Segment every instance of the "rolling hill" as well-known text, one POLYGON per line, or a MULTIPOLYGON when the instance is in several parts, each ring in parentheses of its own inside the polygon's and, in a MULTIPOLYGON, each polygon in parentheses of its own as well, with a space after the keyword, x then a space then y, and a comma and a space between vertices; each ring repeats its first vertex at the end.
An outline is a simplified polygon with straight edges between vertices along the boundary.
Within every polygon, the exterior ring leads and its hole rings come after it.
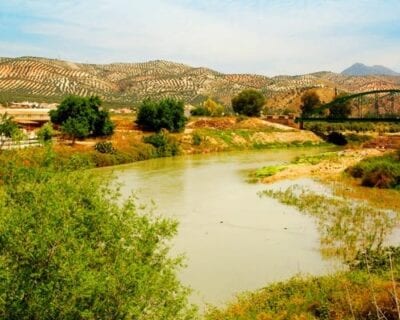
POLYGON ((131 106, 136 104, 147 97, 156 98, 171 96, 184 100, 188 103, 195 104, 210 96, 228 105, 232 96, 246 88, 253 88, 261 91, 268 97, 268 105, 272 108, 297 110, 302 92, 310 88, 316 88, 324 101, 332 99, 336 87, 339 91, 354 92, 378 89, 400 88, 400 77, 374 75, 360 77, 324 72, 295 76, 284 76, 268 77, 260 75, 246 74, 225 74, 206 68, 193 67, 183 64, 159 60, 140 63, 84 64, 65 61, 33 57, 21 57, 19 58, 0 58, 0 103, 15 101, 58 102, 67 95, 74 94, 85 96, 94 94, 100 95, 109 106, 131 106))

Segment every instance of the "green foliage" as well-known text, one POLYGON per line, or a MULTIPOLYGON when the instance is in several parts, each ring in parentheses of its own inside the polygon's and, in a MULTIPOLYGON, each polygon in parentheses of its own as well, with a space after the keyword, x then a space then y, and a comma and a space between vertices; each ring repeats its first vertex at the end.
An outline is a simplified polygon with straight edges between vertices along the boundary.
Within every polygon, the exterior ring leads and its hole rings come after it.
POLYGON ((162 129, 166 129, 172 132, 179 132, 184 128, 186 121, 184 114, 184 105, 183 101, 176 100, 171 98, 167 98, 159 101, 155 101, 148 99, 144 100, 140 106, 139 109, 136 122, 145 129, 153 131, 159 131, 162 129))
POLYGON ((271 166, 266 166, 255 171, 256 172, 251 173, 251 176, 260 179, 266 177, 272 176, 286 169, 288 167, 284 165, 273 165, 271 166))
POLYGON ((249 90, 244 90, 232 99, 232 107, 235 113, 242 115, 251 116, 251 117, 256 116, 260 116, 261 111, 265 103, 265 99, 264 95, 260 92, 252 89, 247 89, 249 90))
POLYGON ((0 117, 0 136, 3 136, 7 138, 12 138, 16 131, 20 130, 19 129, 17 125, 13 120, 13 118, 6 113, 0 117))
POLYGON ((389 246, 378 250, 374 250, 368 249, 365 251, 360 251, 356 256, 354 260, 347 262, 351 270, 357 270, 368 271, 373 273, 380 274, 384 273, 390 270, 395 273, 397 277, 400 276, 400 247, 389 246))
POLYGON ((90 136, 96 137, 99 136, 107 136, 113 134, 114 129, 114 125, 110 119, 108 112, 100 109, 102 102, 100 98, 96 96, 86 98, 75 96, 69 96, 63 100, 56 110, 50 111, 50 117, 52 122, 61 126, 62 132, 69 136, 74 140, 77 138, 81 139, 90 136))
POLYGON ((191 110, 191 115, 194 116, 211 116, 211 112, 207 109, 205 107, 199 106, 191 110))
POLYGON ((49 122, 45 124, 38 130, 37 135, 38 139, 43 142, 46 143, 51 141, 54 135, 54 131, 52 126, 49 122))
POLYGON ((297 157, 290 163, 295 164, 307 164, 314 165, 318 164, 323 161, 328 160, 334 160, 338 158, 339 154, 336 152, 325 152, 327 153, 323 153, 315 155, 308 155, 297 157))
POLYGON ((315 114, 316 110, 321 104, 320 98, 316 92, 312 90, 313 91, 308 91, 303 94, 301 98, 301 104, 300 108, 302 113, 302 117, 309 117, 315 114))
POLYGON ((61 127, 61 131, 65 134, 73 139, 73 142, 76 138, 81 139, 82 139, 88 136, 89 136, 90 131, 89 130, 89 125, 87 120, 82 118, 68 118, 68 119, 64 121, 61 127))
POLYGON ((140 212, 131 198, 122 204, 118 200, 120 196, 109 188, 104 176, 94 172, 55 172, 50 154, 38 167, 16 166, 14 161, 2 162, 0 168, 1 187, 0 194, 0 318, 7 319, 192 319, 193 312, 187 303, 188 290, 181 285, 176 276, 176 271, 182 264, 181 258, 172 258, 169 252, 169 241, 176 234, 177 222, 140 212))
POLYGON ((12 117, 5 113, 0 118, 0 152, 6 140, 5 138, 11 139, 15 141, 20 141, 24 139, 25 137, 24 133, 19 129, 18 125, 14 122, 12 117))
MULTIPOLYGON (((335 119, 344 119, 348 118, 351 114, 352 112, 350 102, 349 100, 344 101, 340 100, 334 101, 333 101, 329 108, 329 113, 328 118, 335 119)), ((339 95, 338 98, 342 98, 346 95, 339 95)))
POLYGON ((327 135, 326 140, 329 143, 336 144, 334 145, 342 146, 347 145, 348 142, 347 142, 346 138, 342 133, 333 131, 335 132, 331 132, 327 135))
POLYGON ((166 130, 161 130, 161 131, 155 134, 146 137, 142 140, 146 143, 153 145, 156 149, 156 154, 158 157, 162 157, 175 156, 180 154, 180 148, 178 142, 171 135, 170 136, 166 130))
POLYGON ((361 178, 363 187, 364 186, 382 188, 400 188, 400 160, 396 154, 387 155, 378 157, 372 157, 365 159, 361 161, 357 164, 351 167, 346 170, 350 175, 356 178, 361 178))
POLYGON ((198 146, 202 143, 203 138, 202 137, 198 132, 194 132, 192 136, 192 143, 193 145, 198 146))
POLYGON ((94 147, 95 150, 101 153, 109 154, 113 154, 117 151, 116 150, 113 146, 112 142, 106 141, 103 141, 96 143, 94 147))
POLYGON ((328 133, 334 131, 339 131, 337 132, 346 131, 350 131, 358 133, 361 132, 389 132, 391 133, 400 132, 400 124, 396 123, 382 123, 360 122, 343 122, 337 123, 315 122, 304 122, 304 128, 311 131, 316 132, 328 133))

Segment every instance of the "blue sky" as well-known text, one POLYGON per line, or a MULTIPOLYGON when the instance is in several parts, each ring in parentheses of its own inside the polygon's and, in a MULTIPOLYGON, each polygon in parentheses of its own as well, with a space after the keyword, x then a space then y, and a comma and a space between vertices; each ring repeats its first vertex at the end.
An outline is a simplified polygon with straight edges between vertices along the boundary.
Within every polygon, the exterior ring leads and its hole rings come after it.
POLYGON ((236 73, 256 73, 268 75, 287 74, 299 74, 324 70, 339 72, 353 63, 381 64, 400 71, 400 0, 355 0, 351 1, 337 0, 247 0, 56 0, 0 0, 0 56, 41 56, 83 62, 105 63, 114 62, 134 62, 158 59, 165 59, 197 66, 206 66, 223 72, 236 73))

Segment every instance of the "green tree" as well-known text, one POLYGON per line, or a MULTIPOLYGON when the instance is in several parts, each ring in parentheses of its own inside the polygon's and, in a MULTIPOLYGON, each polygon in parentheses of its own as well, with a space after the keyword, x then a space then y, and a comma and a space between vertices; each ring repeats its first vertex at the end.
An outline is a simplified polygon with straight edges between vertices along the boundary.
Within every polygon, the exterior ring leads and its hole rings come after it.
POLYGON ((159 131, 162 129, 166 129, 172 132, 179 132, 184 128, 186 121, 184 114, 184 105, 183 101, 178 100, 170 98, 166 98, 159 101, 156 101, 149 99, 144 100, 139 108, 138 114, 137 118, 136 123, 144 128, 144 129, 154 131, 159 131))
POLYGON ((181 265, 181 258, 172 258, 169 252, 169 240, 176 234, 177 224, 173 221, 139 212, 133 201, 129 200, 122 204, 118 200, 120 196, 104 185, 104 176, 88 172, 54 172, 51 166, 38 168, 16 167, 12 161, 0 165, 2 183, 0 193, 0 319, 146 319, 186 320, 192 318, 193 311, 187 303, 188 290, 179 283, 175 272, 181 265))
POLYGON ((61 127, 61 131, 72 139, 72 144, 74 144, 76 139, 82 139, 90 135, 89 129, 89 125, 87 120, 83 118, 69 118, 65 121, 64 121, 61 127))
POLYGON ((18 128, 18 125, 14 122, 12 117, 5 113, 0 118, 0 151, 6 141, 7 140, 3 138, 15 139, 13 138, 19 139, 23 135, 22 131, 18 128))
POLYGON ((351 114, 352 113, 350 101, 348 100, 344 100, 340 99, 346 96, 346 94, 341 94, 334 100, 329 108, 329 113, 328 117, 334 119, 347 119, 351 114))
POLYGON ((307 91, 302 95, 301 100, 301 107, 300 105, 301 113, 302 117, 309 117, 315 114, 316 110, 321 104, 321 102, 319 97, 317 93, 313 90, 311 91, 307 91))
POLYGON ((251 89, 247 89, 249 90, 244 90, 232 99, 232 107, 235 112, 242 115, 251 116, 260 116, 261 111, 265 103, 265 98, 261 92, 251 89))
POLYGON ((45 124, 38 130, 37 135, 38 138, 41 142, 46 143, 50 142, 52 139, 54 135, 54 131, 51 123, 49 122, 48 122, 45 124))
POLYGON ((100 98, 96 96, 94 96, 87 98, 75 96, 69 96, 63 100, 56 110, 50 111, 50 116, 53 123, 61 126, 61 131, 72 138, 73 142, 78 138, 84 138, 90 136, 96 137, 99 136, 107 136, 113 134, 114 129, 114 125, 111 120, 108 112, 100 109, 102 102, 100 98))

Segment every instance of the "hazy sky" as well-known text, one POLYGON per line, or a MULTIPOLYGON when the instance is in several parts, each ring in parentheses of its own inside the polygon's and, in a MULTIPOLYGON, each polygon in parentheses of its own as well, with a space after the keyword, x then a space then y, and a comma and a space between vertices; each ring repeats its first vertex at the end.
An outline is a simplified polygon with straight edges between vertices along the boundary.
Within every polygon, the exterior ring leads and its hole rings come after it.
POLYGON ((165 59, 197 66, 205 66, 224 72, 269 74, 298 74, 324 70, 339 72, 353 63, 381 64, 400 71, 400 0, 297 0, 126 0, 0 0, 0 56, 41 56, 83 62, 107 63, 112 62, 135 62, 159 59, 165 59))

